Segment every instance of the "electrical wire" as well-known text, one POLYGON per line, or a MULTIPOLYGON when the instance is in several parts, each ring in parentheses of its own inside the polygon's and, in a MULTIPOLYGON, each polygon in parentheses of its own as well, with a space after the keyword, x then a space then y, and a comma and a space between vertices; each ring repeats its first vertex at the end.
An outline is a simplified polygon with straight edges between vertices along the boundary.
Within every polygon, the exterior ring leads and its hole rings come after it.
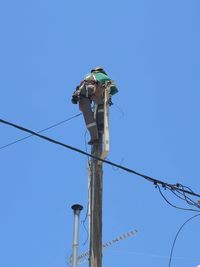
POLYGON ((179 192, 178 190, 179 189, 175 190, 175 192, 172 190, 175 195, 181 199, 185 201, 190 205, 194 206, 198 208, 200 208, 200 205, 199 204, 195 202, 183 192, 179 192), (179 194, 176 194, 177 193, 179 194))
POLYGON ((184 194, 188 194, 196 197, 200 197, 200 194, 198 194, 190 190, 181 188, 178 187, 177 184, 170 184, 152 177, 139 173, 134 170, 123 166, 107 160, 103 159, 92 154, 90 154, 82 150, 66 144, 48 137, 28 129, 16 124, 0 119, 0 122, 4 124, 18 129, 22 131, 27 132, 32 135, 34 135, 40 138, 55 144, 69 149, 76 152, 94 159, 105 163, 123 170, 130 173, 134 174, 143 178, 150 182, 151 182, 155 185, 160 185, 166 188, 167 189, 175 190, 179 189, 179 192, 184 192, 184 194))
MULTIPOLYGON (((89 209, 89 202, 88 200, 86 214, 84 219, 81 221, 85 230, 86 234, 86 239, 82 244, 82 246, 85 246, 89 238, 89 232, 85 224, 88 217, 89 209)), ((86 129, 84 136, 85 146, 85 150, 87 154, 87 143, 86 139, 87 131, 86 129)), ((91 172, 90 159, 88 155, 87 164, 88 168, 91 172)), ((88 195, 89 193, 89 189, 90 191, 91 182, 88 187, 88 195)))
POLYGON ((184 186, 181 184, 177 184, 177 187, 179 188, 173 188, 172 187, 171 192, 181 199, 185 201, 190 205, 197 207, 195 208, 200 208, 200 205, 192 200, 190 197, 185 194, 184 189, 186 189, 190 191, 190 192, 194 192, 189 188, 190 187, 184 186), (182 191, 179 190, 180 187, 184 190, 182 191))
MULTIPOLYGON (((94 159, 99 160, 103 162, 118 168, 134 174, 144 178, 149 181, 153 182, 156 186, 158 189, 160 194, 167 203, 171 206, 178 209, 190 211, 200 212, 200 211, 191 209, 188 209, 176 206, 170 202, 169 201, 163 194, 160 188, 159 184, 164 185, 166 189, 170 189, 167 187, 171 187, 170 191, 178 197, 183 200, 186 200, 187 203, 191 205, 191 204, 195 204, 199 209, 199 205, 185 195, 186 193, 195 196, 200 197, 200 195, 193 192, 189 187, 183 186, 179 184, 182 188, 183 189, 176 189, 174 188, 175 186, 145 175, 139 173, 135 171, 130 169, 114 163, 110 161, 104 160, 74 147, 66 145, 66 144, 60 142, 39 134, 40 133, 56 127, 81 115, 83 113, 81 113, 74 116, 55 124, 37 132, 30 130, 20 126, 1 119, 0 118, 0 122, 16 128, 23 131, 30 133, 30 135, 23 138, 17 140, 1 147, 0 148, 1 149, 3 149, 7 147, 29 138, 33 136, 36 136, 46 140, 53 143, 63 146, 67 148, 85 155, 94 159), (174 189, 175 189, 176 192, 184 194, 184 198, 177 195, 174 191, 174 189), (184 189, 186 188, 187 190, 184 189)), ((199 216, 200 216, 200 214, 198 214, 191 217, 181 225, 174 239, 170 254, 169 264, 168 267, 172 266, 171 265, 174 248, 179 234, 184 226, 191 220, 199 216)), ((88 216, 88 207, 87 209, 86 216, 84 220, 82 222, 85 229, 87 233, 87 239, 84 243, 83 245, 87 244, 89 234, 87 229, 85 225, 85 222, 88 216)))
POLYGON ((182 194, 179 195, 177 191, 176 193, 176 189, 174 192, 174 190, 170 190, 175 196, 184 201, 185 201, 185 197, 182 197, 182 194))
POLYGON ((89 232, 85 224, 88 217, 89 207, 89 203, 88 201, 86 214, 84 220, 81 221, 86 232, 86 239, 82 244, 82 246, 85 246, 89 238, 89 232))
MULTIPOLYGON (((184 197, 187 203, 196 206, 198 208, 200 208, 200 205, 199 204, 194 202, 190 197, 186 196, 186 195, 183 191, 182 194, 184 197)), ((179 184, 179 188, 181 185, 182 189, 186 189, 185 188, 191 191, 192 192, 193 192, 189 187, 185 186, 184 186, 181 184, 179 184)), ((177 190, 179 189, 175 190, 181 194, 182 193, 177 190)))
MULTIPOLYGON (((178 189, 170 188, 167 189, 170 190, 171 194, 172 193, 177 197, 182 200, 188 202, 186 203, 192 206, 195 206, 196 208, 200 208, 200 206, 190 198, 183 192, 179 192, 178 189)), ((198 213, 198 210, 190 210, 193 211, 197 211, 198 213)), ((164 188, 166 189, 165 186, 164 188)))
POLYGON ((189 197, 185 195, 185 197, 181 197, 183 196, 183 192, 182 194, 181 192, 179 196, 176 192, 176 191, 169 189, 171 192, 172 193, 177 197, 182 200, 188 202, 186 203, 192 206, 196 206, 195 207, 199 208, 199 205, 193 201, 191 199, 191 202, 189 197))
POLYGON ((160 186, 158 184, 157 187, 159 191, 160 194, 165 201, 171 206, 177 209, 189 211, 200 212, 200 210, 190 209, 180 207, 173 204, 165 197, 161 190, 160 186))
MULTIPOLYGON (((184 201, 189 205, 193 206, 199 209, 200 209, 200 205, 196 202, 193 200, 187 195, 186 194, 185 188, 189 188, 188 187, 182 186, 182 188, 180 191, 180 184, 177 184, 177 187, 173 186, 170 188, 171 187, 166 188, 169 190, 176 196, 180 199, 184 201)), ((192 195, 194 193, 193 191, 189 189, 189 193, 190 191, 192 195)), ((165 185, 162 186, 165 187, 165 185)))
POLYGON ((177 239, 179 235, 179 234, 185 225, 190 221, 196 217, 200 216, 200 214, 196 214, 198 215, 195 215, 186 220, 181 226, 177 232, 174 239, 171 250, 170 254, 168 267, 171 267, 171 265, 173 254, 174 249, 177 239))
MULTIPOLYGON (((69 121, 75 118, 80 116, 81 115, 83 114, 81 113, 78 114, 73 116, 59 122, 50 126, 39 131, 36 133, 41 133, 56 127, 69 121)), ((6 148, 15 144, 22 141, 27 139, 35 135, 33 134, 31 134, 25 137, 9 143, 6 145, 0 147, 0 150, 6 148)))

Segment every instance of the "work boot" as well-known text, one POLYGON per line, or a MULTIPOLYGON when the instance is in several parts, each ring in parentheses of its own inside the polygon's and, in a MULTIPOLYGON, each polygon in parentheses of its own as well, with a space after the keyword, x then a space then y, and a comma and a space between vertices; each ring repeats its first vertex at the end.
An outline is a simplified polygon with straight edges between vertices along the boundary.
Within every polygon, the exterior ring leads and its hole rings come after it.
POLYGON ((99 139, 91 139, 88 143, 88 145, 94 145, 92 144, 97 143, 99 139))
POLYGON ((94 126, 89 128, 90 136, 90 141, 88 143, 89 145, 93 145, 94 143, 98 142, 99 137, 98 134, 98 129, 96 124, 96 122, 94 126))

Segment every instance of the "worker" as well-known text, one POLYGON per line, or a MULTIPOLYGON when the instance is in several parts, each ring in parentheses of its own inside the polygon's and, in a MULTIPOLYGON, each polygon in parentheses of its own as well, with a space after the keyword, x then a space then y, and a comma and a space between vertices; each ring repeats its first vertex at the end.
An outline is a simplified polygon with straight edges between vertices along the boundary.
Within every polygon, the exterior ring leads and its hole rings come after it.
POLYGON ((110 86, 110 96, 108 104, 112 105, 111 96, 115 94, 119 91, 118 90, 114 83, 108 76, 102 67, 97 67, 94 69, 92 69, 90 73, 86 75, 83 81, 81 81, 80 85, 76 87, 76 89, 72 96, 72 103, 75 104, 79 103, 79 107, 83 114, 85 122, 91 138, 88 144, 91 145, 99 141, 99 132, 102 132, 104 128, 104 93, 107 86, 110 86), (93 101, 97 106, 96 115, 96 119, 94 118, 94 114, 91 107, 93 101))

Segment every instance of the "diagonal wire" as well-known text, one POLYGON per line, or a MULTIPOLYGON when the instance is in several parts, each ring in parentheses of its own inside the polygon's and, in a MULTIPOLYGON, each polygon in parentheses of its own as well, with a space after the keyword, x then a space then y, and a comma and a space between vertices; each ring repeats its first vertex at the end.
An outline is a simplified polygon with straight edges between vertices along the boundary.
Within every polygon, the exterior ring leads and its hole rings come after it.
MULTIPOLYGON (((135 170, 125 167, 115 163, 101 158, 94 155, 88 153, 82 150, 72 146, 66 144, 56 140, 40 134, 29 129, 25 128, 21 126, 2 119, 0 119, 0 122, 6 125, 8 125, 23 131, 27 132, 40 138, 60 146, 67 148, 71 150, 90 157, 99 161, 103 162, 112 166, 118 167, 118 168, 130 173, 134 174, 143 178, 151 182, 155 185, 159 185, 163 186, 167 189, 171 189, 173 190, 177 189, 177 186, 176 184, 170 184, 168 183, 149 176, 145 175, 135 171, 135 170)), ((185 189, 179 188, 178 189, 180 191, 186 193, 193 196, 200 197, 200 194, 195 193, 185 189)))
MULTIPOLYGON (((50 126, 39 131, 36 133, 41 133, 49 130, 56 127, 69 121, 83 114, 81 113, 80 113, 76 115, 66 119, 50 126)), ((31 134, 25 137, 9 143, 5 145, 0 147, 0 150, 8 147, 20 142, 29 138, 35 135, 33 134, 31 134)))

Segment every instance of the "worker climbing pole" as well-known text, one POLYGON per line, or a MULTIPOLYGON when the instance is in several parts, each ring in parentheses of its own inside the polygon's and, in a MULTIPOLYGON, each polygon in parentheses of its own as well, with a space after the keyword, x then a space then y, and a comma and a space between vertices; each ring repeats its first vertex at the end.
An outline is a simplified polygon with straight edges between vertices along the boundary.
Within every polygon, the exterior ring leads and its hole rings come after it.
POLYGON ((105 91, 107 96, 107 101, 106 105, 112 105, 112 101, 111 99, 112 95, 116 94, 118 91, 114 83, 108 76, 101 66, 96 68, 90 71, 90 73, 86 75, 83 81, 77 86, 75 91, 72 96, 72 103, 75 104, 79 103, 79 107, 83 114, 85 122, 91 138, 88 144, 91 145, 99 141, 99 132, 102 133, 104 129, 104 123, 105 95, 105 91), (96 108, 95 109, 95 113, 92 109, 91 104, 94 103, 96 108))
MULTIPOLYGON (((118 90, 113 81, 109 78, 104 69, 100 67, 95 67, 97 68, 91 70, 91 71, 84 79, 76 89, 72 96, 72 103, 75 104, 79 103, 79 107, 83 114, 86 126, 90 134, 90 139, 88 143, 91 147, 91 155, 105 159, 109 151, 109 108, 112 104, 111 96, 118 92, 118 90), (94 104, 93 110, 92 108, 92 104, 94 104)), ((89 214, 90 249, 89 264, 90 267, 102 267, 102 204, 103 178, 102 162, 92 158, 89 163, 89 214)))

